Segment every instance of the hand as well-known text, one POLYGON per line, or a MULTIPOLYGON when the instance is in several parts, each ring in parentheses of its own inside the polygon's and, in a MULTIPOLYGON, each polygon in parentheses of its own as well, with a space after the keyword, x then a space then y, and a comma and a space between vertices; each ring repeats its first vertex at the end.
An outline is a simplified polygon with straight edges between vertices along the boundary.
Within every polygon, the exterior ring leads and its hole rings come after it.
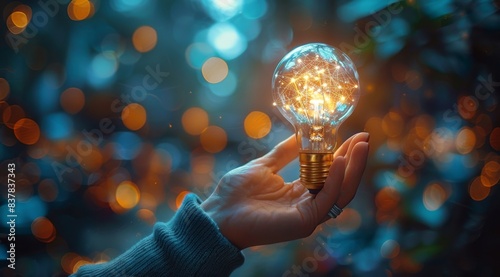
POLYGON ((359 133, 346 140, 334 154, 334 160, 323 188, 316 196, 309 193, 307 189, 297 180, 290 183, 285 183, 283 178, 276 173, 298 156, 298 148, 294 135, 276 146, 272 151, 265 155, 229 172, 223 176, 215 190, 209 198, 200 205, 218 225, 222 234, 238 248, 243 249, 251 246, 269 244, 302 238, 310 235, 318 225, 329 219, 327 213, 335 203, 342 209, 354 198, 365 167, 369 148, 368 141, 369 133, 359 133))

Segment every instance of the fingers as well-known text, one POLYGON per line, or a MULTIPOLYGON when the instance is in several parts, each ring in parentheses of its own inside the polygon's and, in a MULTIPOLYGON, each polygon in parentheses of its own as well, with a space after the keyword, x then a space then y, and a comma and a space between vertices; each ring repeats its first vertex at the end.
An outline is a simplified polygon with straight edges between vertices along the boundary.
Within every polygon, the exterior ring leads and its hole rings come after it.
POLYGON ((344 178, 345 166, 345 157, 340 156, 335 158, 329 170, 329 174, 326 180, 323 188, 316 196, 314 200, 316 202, 317 218, 322 220, 327 214, 329 210, 337 201, 339 197, 340 192, 344 178))
POLYGON ((334 157, 343 156, 348 156, 352 152, 352 148, 359 142, 367 142, 369 138, 369 133, 365 132, 361 132, 356 134, 352 136, 343 143, 336 151, 334 155, 334 157))
POLYGON ((352 201, 356 193, 364 171, 366 165, 369 149, 369 144, 366 142, 358 142, 353 146, 348 163, 345 170, 345 174, 339 198, 336 204, 338 207, 343 208, 352 201))
POLYGON ((273 173, 277 172, 289 163, 295 159, 298 155, 299 148, 295 138, 294 134, 277 145, 268 153, 262 157, 256 160, 260 162, 271 169, 273 173))

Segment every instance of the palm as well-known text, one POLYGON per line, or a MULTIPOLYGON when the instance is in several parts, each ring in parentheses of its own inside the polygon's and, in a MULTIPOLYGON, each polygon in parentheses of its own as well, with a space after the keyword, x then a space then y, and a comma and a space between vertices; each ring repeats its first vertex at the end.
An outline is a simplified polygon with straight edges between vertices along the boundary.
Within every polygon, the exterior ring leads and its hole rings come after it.
MULTIPOLYGON (((328 182, 338 183, 336 187, 325 189, 315 198, 298 180, 286 184, 276 172, 293 159, 298 151, 290 151, 295 145, 288 141, 279 147, 284 149, 277 148, 267 155, 229 172, 222 178, 214 192, 204 204, 206 208, 217 207, 217 211, 211 214, 225 236, 231 241, 241 248, 290 240, 307 236, 314 230, 316 226, 325 220, 329 208, 339 199, 340 189, 344 180, 345 162, 343 158, 337 158, 330 171, 328 182), (328 199, 335 202, 323 204, 328 199)), ((351 139, 346 142, 347 147, 342 146, 339 150, 345 149, 345 153, 336 152, 338 157, 348 154, 356 142, 351 139)), ((353 197, 347 195, 345 206, 353 197)))

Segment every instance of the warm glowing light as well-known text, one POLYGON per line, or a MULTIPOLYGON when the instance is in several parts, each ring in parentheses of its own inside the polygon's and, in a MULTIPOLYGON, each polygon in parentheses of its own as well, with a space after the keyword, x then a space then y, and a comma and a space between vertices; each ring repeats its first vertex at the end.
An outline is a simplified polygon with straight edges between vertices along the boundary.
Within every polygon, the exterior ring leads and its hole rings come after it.
POLYGON ((74 87, 66 89, 61 95, 60 98, 60 103, 64 110, 69 113, 71 114, 75 114, 82 110, 85 104, 85 96, 83 92, 79 89, 74 87))
POLYGON ((247 115, 244 121, 244 127, 246 134, 250 137, 255 139, 259 139, 264 137, 270 132, 272 125, 271 121, 268 115, 262 112, 258 111, 253 111, 247 115))
POLYGON ((14 133, 17 139, 22 143, 27 145, 31 145, 36 143, 39 140, 40 136, 40 129, 37 123, 31 119, 27 118, 24 118, 17 121, 14 126, 14 133))
POLYGON ((464 127, 459 132, 456 138, 455 143, 457 150, 460 154, 465 154, 469 153, 473 150, 476 143, 476 138, 475 134, 470 128, 464 127))
POLYGON ((138 203, 140 199, 140 194, 139 190, 135 184, 130 181, 124 181, 117 187, 115 195, 116 201, 120 206, 121 207, 125 209, 130 209, 136 206, 138 203))
POLYGON ((154 225, 155 221, 156 223, 156 218, 154 213, 151 210, 147 209, 141 209, 137 211, 137 216, 144 221, 150 225, 154 225))
POLYGON ((146 122, 147 116, 146 111, 143 106, 137 103, 132 103, 128 105, 122 110, 121 117, 123 123, 128 129, 133 130, 138 130, 143 127, 146 122))
POLYGON ((68 274, 70 274, 74 273, 73 269, 75 264, 82 258, 77 254, 70 252, 63 255, 63 257, 61 259, 61 266, 64 271, 68 274))
POLYGON ((471 198, 476 201, 480 201, 483 200, 489 195, 490 191, 490 187, 488 187, 484 186, 482 182, 480 177, 476 177, 472 182, 469 187, 469 193, 471 198))
POLYGON ((478 108, 478 103, 476 98, 474 97, 468 96, 464 96, 459 98, 458 103, 460 108, 458 110, 459 114, 465 119, 470 119, 474 117, 478 108))
POLYGON ((490 144, 492 148, 498 151, 500 151, 500 127, 495 127, 497 128, 494 128, 490 135, 490 144))
POLYGON ((183 191, 179 193, 176 198, 176 208, 179 209, 183 202, 185 197, 186 197, 187 194, 189 194, 189 191, 183 191))
POLYGON ((328 175, 328 170, 333 162, 333 154, 337 141, 336 136, 337 130, 344 120, 351 115, 359 99, 358 74, 354 64, 345 53, 329 45, 318 43, 310 43, 296 48, 285 55, 278 64, 274 72, 272 81, 273 97, 276 106, 285 118, 294 126, 296 138, 299 145, 300 181, 313 194, 318 193, 322 188, 328 175))
POLYGON ((210 83, 218 83, 222 81, 227 77, 228 73, 228 66, 226 62, 220 58, 214 57, 212 57, 205 61, 202 67, 202 74, 206 81, 210 83))
POLYGON ((227 143, 227 136, 225 130, 217 126, 208 126, 201 134, 200 139, 203 149, 210 153, 216 153, 222 151, 225 147, 227 143))
POLYGON ((377 193, 375 199, 375 203, 378 209, 388 212, 393 210, 397 208, 399 204, 401 198, 399 194, 394 188, 388 187, 384 187, 377 193))
POLYGON ((300 137, 301 151, 312 151, 324 153, 333 152, 335 145, 335 130, 353 111, 359 97, 358 80, 357 72, 350 58, 339 50, 325 44, 311 43, 296 48, 287 54, 277 65, 273 78, 273 98, 279 110, 294 126, 300 137))
POLYGON ((73 267, 72 270, 73 273, 76 273, 80 267, 87 264, 91 264, 91 262, 87 259, 80 259, 75 262, 73 267))
POLYGON ((495 161, 490 161, 486 163, 482 169, 481 176, 480 175, 481 183, 486 187, 491 187, 496 185, 500 180, 500 163, 499 163, 495 161))
POLYGON ((6 106, 3 112, 2 118, 4 123, 8 128, 13 129, 16 122, 17 122, 21 119, 25 118, 25 113, 23 109, 18 105, 16 105, 6 106))
POLYGON ((382 121, 382 128, 386 135, 390 137, 397 137, 402 134, 405 124, 404 126, 404 121, 402 117, 397 113, 391 111, 385 115, 382 121))
POLYGON ((193 135, 199 135, 207 128, 209 124, 209 120, 208 115, 206 111, 202 109, 197 107, 193 107, 185 111, 182 116, 182 125, 184 129, 188 134, 193 135))
POLYGON ((151 50, 156 46, 157 42, 157 33, 155 29, 149 26, 141 26, 133 33, 132 40, 134 46, 137 51, 142 53, 147 52, 151 50))
POLYGON ((434 121, 433 117, 426 114, 419 116, 415 121, 415 129, 414 129, 416 134, 420 139, 424 139, 428 137, 431 133, 434 127, 435 122, 434 121))
POLYGON ((33 234, 38 240, 46 243, 50 242, 54 240, 56 235, 56 231, 54 226, 51 221, 44 217, 38 217, 33 221, 31 225, 31 229, 33 234))
POLYGON ((26 5, 17 5, 19 6, 15 7, 11 14, 7 17, 6 24, 7 27, 12 34, 19 34, 21 33, 25 30, 29 23, 31 19, 32 13, 32 11, 30 7, 26 5))
POLYGON ((0 78, 0 101, 6 99, 8 96, 10 92, 10 86, 6 79, 2 78, 0 78))
POLYGON ((22 12, 18 11, 16 11, 11 14, 11 18, 12 22, 16 27, 20 28, 24 28, 27 26, 28 22, 28 18, 26 14, 22 12))
POLYGON ((87 0, 72 0, 69 4, 67 8, 67 11, 69 18, 75 21, 80 21, 88 18, 92 16, 94 12, 94 7, 93 3, 87 0))
POLYGON ((100 151, 97 147, 93 147, 90 151, 83 156, 80 162, 80 164, 85 171, 90 172, 94 172, 100 169, 102 165, 103 161, 103 157, 100 151))
POLYGON ((440 208, 444 203, 448 197, 447 193, 443 187, 440 184, 434 183, 429 185, 425 188, 423 195, 423 202, 426 209, 430 211, 434 211, 440 208))

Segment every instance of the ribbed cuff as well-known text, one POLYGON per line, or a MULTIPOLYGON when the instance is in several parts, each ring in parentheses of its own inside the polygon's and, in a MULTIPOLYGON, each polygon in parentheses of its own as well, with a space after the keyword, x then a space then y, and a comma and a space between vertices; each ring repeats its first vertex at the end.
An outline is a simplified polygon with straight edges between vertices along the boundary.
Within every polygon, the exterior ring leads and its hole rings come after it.
POLYGON ((212 276, 227 276, 244 262, 244 258, 240 251, 225 238, 220 232, 217 225, 200 207, 201 201, 195 194, 188 194, 181 207, 169 223, 156 223, 153 234, 145 238, 119 257, 107 263, 94 265, 82 266, 75 276, 212 276))

